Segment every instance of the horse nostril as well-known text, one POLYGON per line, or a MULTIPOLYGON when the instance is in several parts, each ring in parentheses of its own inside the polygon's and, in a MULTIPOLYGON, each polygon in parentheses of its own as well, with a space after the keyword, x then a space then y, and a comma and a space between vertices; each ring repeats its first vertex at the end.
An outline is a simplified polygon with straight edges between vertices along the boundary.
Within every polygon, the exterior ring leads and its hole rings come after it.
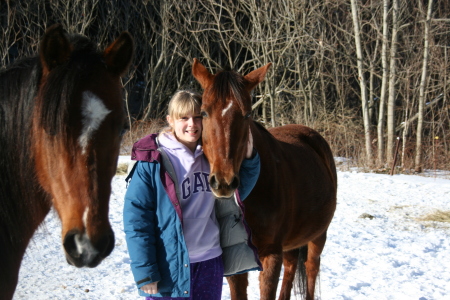
POLYGON ((218 188, 218 183, 216 179, 216 176, 215 175, 211 175, 209 180, 210 186, 211 188, 216 189, 218 188))
POLYGON ((111 253, 114 248, 115 238, 114 234, 111 230, 111 233, 107 235, 103 238, 100 241, 99 246, 100 244, 100 249, 102 249, 101 254, 100 252, 101 257, 105 258, 106 257, 111 253))
POLYGON ((70 230, 65 236, 63 243, 64 248, 69 255, 73 257, 75 257, 79 256, 79 254, 77 250, 75 239, 75 237, 78 232, 77 230, 70 230))
POLYGON ((230 188, 233 189, 237 189, 240 183, 239 178, 236 176, 235 175, 230 185, 230 188))

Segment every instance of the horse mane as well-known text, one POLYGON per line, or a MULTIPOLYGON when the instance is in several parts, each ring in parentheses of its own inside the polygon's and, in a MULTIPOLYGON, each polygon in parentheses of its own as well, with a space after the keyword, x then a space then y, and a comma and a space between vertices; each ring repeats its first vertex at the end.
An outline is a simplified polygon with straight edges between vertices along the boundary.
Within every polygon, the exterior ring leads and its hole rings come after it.
POLYGON ((269 131, 268 131, 264 125, 259 122, 255 120, 253 120, 253 122, 260 131, 266 132, 271 135, 269 131))
POLYGON ((20 59, 0 72, 0 169, 0 231, 0 235, 5 235, 10 240, 20 240, 26 232, 18 232, 17 222, 32 222, 35 211, 32 206, 28 205, 28 200, 35 194, 40 192, 33 173, 34 167, 31 149, 31 122, 34 109, 36 93, 41 77, 42 70, 37 57, 20 59), (14 201, 7 201, 7 199, 14 199, 14 201))
POLYGON ((216 74, 211 91, 213 98, 223 102, 224 104, 227 98, 232 98, 236 99, 242 111, 246 110, 245 109, 245 98, 243 97, 247 92, 245 89, 244 77, 238 73, 232 70, 223 70, 216 74))
POLYGON ((85 37, 80 35, 74 35, 69 38, 73 46, 73 50, 68 61, 52 70, 46 80, 39 97, 41 104, 39 108, 41 126, 48 134, 52 135, 61 134, 68 143, 66 126, 71 126, 71 120, 69 120, 69 112, 74 111, 70 109, 80 103, 74 103, 74 98, 78 95, 75 91, 80 90, 80 83, 89 78, 95 65, 104 64, 101 54, 97 52, 95 44, 85 37))
MULTIPOLYGON (((245 88, 245 81, 244 77, 235 71, 226 69, 216 73, 212 88, 209 92, 212 97, 218 101, 225 103, 226 99, 231 98, 231 97, 237 100, 237 102, 242 111, 246 111, 245 110, 246 103, 250 103, 250 101, 246 101, 244 97, 248 94, 245 88)), ((267 135, 272 136, 268 130, 259 122, 253 120, 253 122, 259 130, 266 133, 267 135)))

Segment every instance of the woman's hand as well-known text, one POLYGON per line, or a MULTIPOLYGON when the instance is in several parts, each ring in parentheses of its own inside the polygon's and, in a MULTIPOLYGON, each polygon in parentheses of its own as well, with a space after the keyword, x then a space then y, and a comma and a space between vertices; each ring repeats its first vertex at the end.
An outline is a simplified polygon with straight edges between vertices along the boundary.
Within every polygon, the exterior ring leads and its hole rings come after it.
POLYGON ((253 153, 253 139, 252 134, 250 128, 249 129, 249 137, 248 142, 247 149, 245 157, 247 159, 251 158, 253 153))
POLYGON ((154 294, 158 293, 157 284, 159 282, 154 282, 145 285, 141 287, 141 290, 148 294, 154 294))

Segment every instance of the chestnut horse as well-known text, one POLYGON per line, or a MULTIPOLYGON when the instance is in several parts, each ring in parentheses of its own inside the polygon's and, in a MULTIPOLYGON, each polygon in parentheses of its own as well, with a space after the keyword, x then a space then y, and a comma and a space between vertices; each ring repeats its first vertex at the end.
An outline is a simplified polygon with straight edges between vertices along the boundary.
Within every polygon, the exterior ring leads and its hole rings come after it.
MULTIPOLYGON (((296 271, 300 273, 298 284, 306 300, 314 299, 315 285, 320 265, 320 257, 326 241, 326 233, 336 207, 337 176, 333 156, 329 146, 320 134, 310 128, 300 125, 288 125, 267 130, 251 119, 252 106, 250 93, 254 87, 264 79, 270 64, 242 76, 233 71, 221 71, 213 76, 198 60, 194 59, 193 74, 204 90, 201 111, 203 118, 203 130, 202 139, 204 152, 211 166, 209 181, 213 193, 218 197, 229 197, 235 190, 241 163, 244 157, 250 130, 261 161, 261 172, 257 183, 252 192, 244 202, 245 210, 245 218, 251 228, 254 242, 263 265, 263 270, 260 274, 260 300, 275 299, 282 263, 285 267, 279 299, 289 299, 296 271)), ((248 284, 247 273, 228 277, 232 299, 247 299, 246 288, 248 284)))
POLYGON ((115 173, 121 138, 126 119, 122 95, 121 77, 126 71, 131 61, 134 49, 133 40, 129 33, 124 32, 102 52, 97 51, 94 43, 80 35, 69 36, 59 24, 49 27, 41 41, 38 56, 23 59, 0 71, 0 267, 0 299, 12 299, 17 283, 20 264, 30 239, 53 205, 61 220, 62 228, 62 242, 68 263, 78 267, 95 267, 114 249, 114 235, 109 222, 108 216, 111 181, 115 173))

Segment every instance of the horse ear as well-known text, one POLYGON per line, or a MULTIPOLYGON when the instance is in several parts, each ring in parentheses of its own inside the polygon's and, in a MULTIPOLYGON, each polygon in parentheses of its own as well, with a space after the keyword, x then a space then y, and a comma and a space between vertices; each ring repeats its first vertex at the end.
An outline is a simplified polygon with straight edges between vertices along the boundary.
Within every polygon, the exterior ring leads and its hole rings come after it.
POLYGON ((44 74, 48 73, 57 66, 67 61, 72 51, 72 47, 70 43, 66 33, 61 24, 54 24, 46 30, 44 35, 40 44, 40 58, 43 69, 44 74))
POLYGON ((116 75, 122 76, 128 69, 131 63, 133 57, 134 49, 134 42, 132 36, 127 32, 122 32, 120 36, 105 49, 103 54, 108 71, 109 71, 116 75))
POLYGON ((209 85, 212 80, 214 75, 212 75, 195 57, 194 60, 192 68, 192 73, 193 75, 200 84, 203 89, 206 89, 209 85))
POLYGON ((246 88, 249 92, 255 88, 259 83, 263 81, 268 70, 272 63, 268 63, 268 64, 255 70, 244 76, 246 83, 245 82, 246 88))

